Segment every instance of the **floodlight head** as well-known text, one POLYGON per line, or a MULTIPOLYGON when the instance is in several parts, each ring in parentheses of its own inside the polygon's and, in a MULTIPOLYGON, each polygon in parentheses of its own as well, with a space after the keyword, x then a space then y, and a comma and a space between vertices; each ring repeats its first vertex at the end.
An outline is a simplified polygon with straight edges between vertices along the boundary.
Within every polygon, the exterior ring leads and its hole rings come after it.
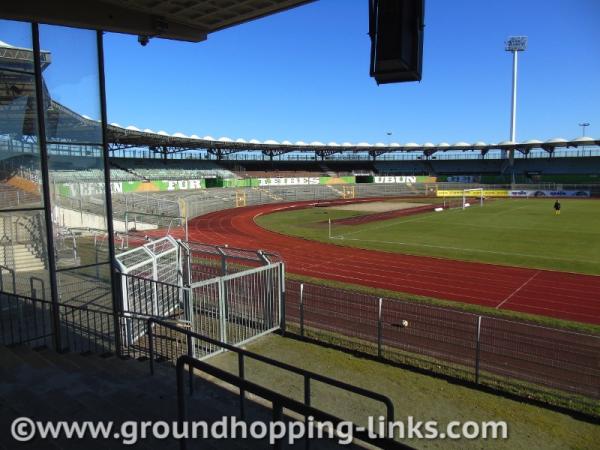
POLYGON ((508 38, 505 42, 505 50, 511 52, 522 51, 526 50, 527 46, 527 36, 513 36, 508 38))

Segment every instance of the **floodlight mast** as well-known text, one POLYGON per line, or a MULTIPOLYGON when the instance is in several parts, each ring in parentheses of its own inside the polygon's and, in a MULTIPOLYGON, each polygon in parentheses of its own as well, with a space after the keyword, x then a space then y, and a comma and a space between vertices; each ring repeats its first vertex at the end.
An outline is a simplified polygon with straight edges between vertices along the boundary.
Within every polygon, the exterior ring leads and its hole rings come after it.
POLYGON ((585 123, 579 123, 579 126, 582 127, 582 137, 585 137, 585 128, 589 126, 591 124, 587 122, 583 122, 585 123))
MULTIPOLYGON (((517 85, 517 80, 518 52, 526 50, 527 44, 527 36, 511 36, 505 42, 505 50, 513 53, 513 67, 512 90, 511 116, 510 137, 510 142, 514 144, 516 141, 516 107, 517 85)), ((508 157, 511 170, 512 182, 515 183, 514 164, 514 154, 515 150, 514 147, 508 150, 508 157)), ((502 158, 506 157, 505 151, 503 150, 502 158)))
POLYGON ((516 142, 516 107, 517 85, 517 76, 518 58, 517 56, 518 52, 525 51, 527 47, 527 36, 511 36, 505 43, 505 50, 513 53, 513 67, 512 90, 511 120, 510 135, 510 142, 516 142))

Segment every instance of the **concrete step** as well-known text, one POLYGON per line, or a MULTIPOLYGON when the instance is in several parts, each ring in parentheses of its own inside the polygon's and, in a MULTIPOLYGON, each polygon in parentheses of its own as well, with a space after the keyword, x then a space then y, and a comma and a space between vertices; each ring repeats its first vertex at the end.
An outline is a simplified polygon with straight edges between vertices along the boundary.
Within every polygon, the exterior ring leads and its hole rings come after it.
POLYGON ((8 249, 5 249, 2 253, 6 254, 23 255, 33 255, 33 253, 31 249, 24 247, 20 247, 22 248, 13 248, 12 251, 8 249))
POLYGON ((9 347, 4 346, 0 346, 0 359, 1 363, 0 367, 0 371, 9 371, 13 369, 18 366, 25 364, 23 360, 13 353, 9 347))
POLYGON ((18 271, 21 268, 27 267, 30 271, 36 270, 40 270, 39 267, 45 267, 42 261, 36 258, 20 258, 12 260, 10 265, 18 271))
MULTIPOLYGON (((82 355, 73 353, 59 354, 47 349, 32 350, 26 347, 0 348, 0 426, 8 427, 14 418, 21 416, 42 420, 92 420, 115 421, 115 427, 128 420, 164 420, 170 422, 177 418, 176 383, 176 373, 173 367, 167 364, 155 363, 155 376, 150 375, 148 362, 131 359, 123 359, 113 356, 103 357, 91 354, 82 355)), ((189 420, 205 420, 210 424, 223 416, 239 416, 239 398, 237 393, 225 389, 203 378, 195 377, 193 396, 186 396, 187 416, 189 420)), ((56 441, 35 442, 21 448, 99 449, 124 447, 116 440, 85 441, 61 439, 56 441)), ((250 440, 226 440, 210 439, 189 442, 189 449, 218 449, 245 450, 269 448, 267 442, 257 442, 250 440)), ((178 442, 171 439, 162 440, 149 439, 136 444, 134 448, 164 450, 178 448, 178 442)), ((246 404, 247 420, 270 419, 271 410, 248 400, 246 404)), ((0 447, 17 448, 7 433, 0 433, 0 447)), ((330 443, 314 442, 313 448, 334 448, 330 443)), ((304 448, 304 443, 300 442, 289 448, 304 448)))
POLYGON ((9 255, 14 255, 15 257, 22 256, 33 256, 33 254, 27 249, 20 249, 18 250, 14 250, 13 252, 9 251, 3 252, 2 255, 3 256, 4 254, 9 255))
POLYGON ((23 365, 26 365, 35 369, 38 369, 51 367, 45 359, 41 356, 40 352, 26 346, 16 346, 9 349, 15 357, 21 361, 23 365))
POLYGON ((15 255, 14 257, 10 258, 13 262, 37 262, 41 263, 41 260, 31 255, 15 255))

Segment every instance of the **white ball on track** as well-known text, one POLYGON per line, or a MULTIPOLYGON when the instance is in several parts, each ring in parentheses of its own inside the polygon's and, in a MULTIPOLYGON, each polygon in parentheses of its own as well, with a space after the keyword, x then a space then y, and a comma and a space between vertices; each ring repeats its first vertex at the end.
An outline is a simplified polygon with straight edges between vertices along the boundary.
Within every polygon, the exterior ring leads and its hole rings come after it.
POLYGON ((404 327, 408 327, 409 323, 408 320, 402 320, 402 326, 404 327))

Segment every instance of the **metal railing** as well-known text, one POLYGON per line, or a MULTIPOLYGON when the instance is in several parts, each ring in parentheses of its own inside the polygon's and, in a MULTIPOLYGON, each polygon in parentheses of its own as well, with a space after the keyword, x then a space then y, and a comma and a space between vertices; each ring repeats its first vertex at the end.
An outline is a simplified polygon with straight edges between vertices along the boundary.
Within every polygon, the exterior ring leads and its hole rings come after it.
POLYGON ((24 345, 37 346, 46 345, 51 341, 53 334, 51 316, 52 306, 51 302, 25 297, 15 294, 11 294, 4 292, 0 292, 0 344, 5 345, 24 345))
MULTIPOLYGON (((335 424, 340 423, 342 419, 312 407, 311 382, 317 382, 361 396, 383 404, 386 410, 386 422, 394 422, 394 407, 392 401, 386 396, 279 361, 249 351, 202 335, 158 319, 150 318, 147 321, 147 329, 150 372, 154 375, 155 353, 155 341, 154 327, 161 327, 185 335, 186 354, 177 357, 178 417, 180 421, 185 421, 184 370, 185 366, 201 371, 220 379, 239 388, 240 410, 240 416, 245 419, 246 413, 245 402, 247 393, 252 393, 273 403, 274 420, 280 420, 282 416, 282 409, 285 408, 302 415, 307 419, 310 415, 318 421, 330 421, 335 424), (303 403, 251 382, 246 379, 245 366, 245 359, 251 359, 294 374, 299 375, 303 378, 304 391, 303 396, 303 403), (236 354, 238 375, 231 374, 192 357, 194 338, 212 346, 216 346, 236 354)), ((355 436, 368 443, 376 445, 381 448, 410 448, 402 443, 382 438, 374 438, 367 433, 355 429, 355 436)), ((193 393, 193 371, 189 369, 189 392, 193 393)), ((181 449, 187 448, 185 440, 181 440, 181 449)))
POLYGON ((76 262, 79 264, 77 245, 77 241, 72 229, 67 227, 60 227, 56 226, 56 233, 54 241, 55 243, 55 254, 57 261, 64 260, 68 260, 76 262))
MULTIPOLYGON (((54 332, 52 318, 53 305, 51 301, 0 292, 0 345, 28 345, 34 347, 51 345, 54 332)), ((111 312, 65 304, 58 304, 58 310, 60 321, 60 332, 64 339, 64 346, 58 351, 91 352, 100 353, 115 352, 114 313, 111 312)))
POLYGON ((500 379, 504 385, 526 384, 530 390, 549 388, 565 394, 574 394, 594 400, 600 398, 600 369, 598 365, 600 354, 600 336, 550 328, 532 324, 395 299, 378 297, 349 290, 293 281, 288 281, 286 318, 288 331, 291 325, 300 336, 370 355, 382 360, 401 363, 435 372, 447 373, 478 384, 495 385, 500 379))
POLYGON ((175 285, 131 274, 125 274, 121 273, 121 282, 125 284, 125 290, 123 290, 123 295, 128 294, 123 303, 123 312, 128 313, 145 316, 160 316, 165 317, 174 314, 180 307, 182 300, 183 292, 185 288, 175 285))
POLYGON ((244 249, 233 247, 208 244, 203 244, 195 242, 181 242, 187 256, 184 266, 184 272, 189 278, 185 280, 189 283, 200 281, 220 276, 224 276, 244 270, 277 262, 283 262, 281 257, 278 253, 244 249))
POLYGON ((47 267, 47 256, 46 254, 47 248, 43 220, 41 214, 36 214, 34 215, 15 215, 16 219, 14 223, 14 231, 13 242, 16 244, 23 244, 34 257, 38 259, 47 267))
MULTIPOLYGON (((284 311, 285 283, 285 271, 283 263, 274 263, 216 278, 192 283, 189 287, 189 323, 191 330, 226 343, 242 345, 278 329, 285 329, 284 311)), ((218 347, 194 346, 193 357, 203 357, 221 351, 218 347)))
POLYGON ((16 294, 17 289, 16 284, 16 275, 15 270, 9 267, 0 264, 0 292, 5 292, 5 286, 4 273, 6 272, 10 278, 11 285, 13 294, 16 294))

